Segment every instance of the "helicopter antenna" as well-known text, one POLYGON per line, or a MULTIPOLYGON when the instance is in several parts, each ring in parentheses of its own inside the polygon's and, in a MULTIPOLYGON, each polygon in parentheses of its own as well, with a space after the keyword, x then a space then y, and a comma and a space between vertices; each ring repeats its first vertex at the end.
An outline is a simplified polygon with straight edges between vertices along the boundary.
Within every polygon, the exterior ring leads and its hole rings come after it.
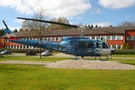
POLYGON ((84 26, 79 26, 78 29, 79 30, 81 31, 81 36, 84 36, 84 31, 85 33, 86 27, 84 26))
POLYGON ((88 26, 86 25, 90 22, 88 22, 84 25, 81 25, 77 28, 81 31, 81 35, 83 38, 85 30, 88 30, 88 26))

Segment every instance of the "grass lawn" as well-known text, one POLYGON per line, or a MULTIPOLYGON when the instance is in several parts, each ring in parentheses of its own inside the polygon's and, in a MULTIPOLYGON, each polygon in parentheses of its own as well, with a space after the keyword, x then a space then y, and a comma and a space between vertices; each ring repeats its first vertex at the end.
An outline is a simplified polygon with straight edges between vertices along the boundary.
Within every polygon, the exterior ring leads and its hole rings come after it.
MULTIPOLYGON (((135 70, 96 70, 78 69, 50 69, 43 66, 25 65, 12 65, 0 64, 0 90, 134 90, 135 88, 135 70)), ((0 61, 7 60, 18 60, 37 61, 51 61, 60 60, 69 59, 71 58, 53 57, 43 57, 41 60, 39 57, 31 56, 33 57, 19 56, 5 56, 2 58, 0 58, 0 61)), ((135 63, 134 55, 128 55, 126 59, 127 60, 123 59, 123 55, 117 56, 114 55, 113 59, 107 61, 119 61, 125 63, 129 63, 134 65, 135 63)))
POLYGON ((121 90, 134 90, 135 88, 135 71, 133 70, 89 70, 71 69, 49 69, 42 66, 16 65, 4 65, 0 64, 0 90, 121 90))

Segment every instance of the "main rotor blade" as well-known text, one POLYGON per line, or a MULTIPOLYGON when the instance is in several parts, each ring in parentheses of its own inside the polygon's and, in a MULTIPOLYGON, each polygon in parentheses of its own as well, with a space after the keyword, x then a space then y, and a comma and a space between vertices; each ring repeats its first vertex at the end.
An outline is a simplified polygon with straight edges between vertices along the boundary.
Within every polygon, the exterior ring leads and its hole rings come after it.
POLYGON ((20 19, 29 20, 41 22, 48 23, 56 24, 66 26, 72 27, 76 28, 80 26, 68 24, 58 22, 52 21, 42 20, 29 18, 17 17, 17 19, 20 19))

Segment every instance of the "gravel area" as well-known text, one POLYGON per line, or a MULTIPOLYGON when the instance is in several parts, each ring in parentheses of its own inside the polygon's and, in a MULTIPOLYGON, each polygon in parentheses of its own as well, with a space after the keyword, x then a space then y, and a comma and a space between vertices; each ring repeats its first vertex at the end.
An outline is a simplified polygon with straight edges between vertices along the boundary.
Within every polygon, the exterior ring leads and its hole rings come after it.
POLYGON ((107 69, 112 70, 135 70, 135 66, 126 64, 123 64, 118 62, 114 62, 108 61, 110 62, 104 61, 103 61, 95 60, 97 61, 93 60, 65 60, 63 61, 59 61, 55 63, 49 63, 45 66, 48 68, 61 68, 76 69, 104 69, 109 70, 107 69))

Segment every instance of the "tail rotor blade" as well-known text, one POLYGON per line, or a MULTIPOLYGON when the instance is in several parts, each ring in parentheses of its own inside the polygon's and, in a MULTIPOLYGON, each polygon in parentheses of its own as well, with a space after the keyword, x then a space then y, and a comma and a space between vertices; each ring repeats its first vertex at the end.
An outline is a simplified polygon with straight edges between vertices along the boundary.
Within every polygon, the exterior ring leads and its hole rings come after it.
POLYGON ((3 23, 7 29, 9 29, 7 25, 3 19, 3 23))

